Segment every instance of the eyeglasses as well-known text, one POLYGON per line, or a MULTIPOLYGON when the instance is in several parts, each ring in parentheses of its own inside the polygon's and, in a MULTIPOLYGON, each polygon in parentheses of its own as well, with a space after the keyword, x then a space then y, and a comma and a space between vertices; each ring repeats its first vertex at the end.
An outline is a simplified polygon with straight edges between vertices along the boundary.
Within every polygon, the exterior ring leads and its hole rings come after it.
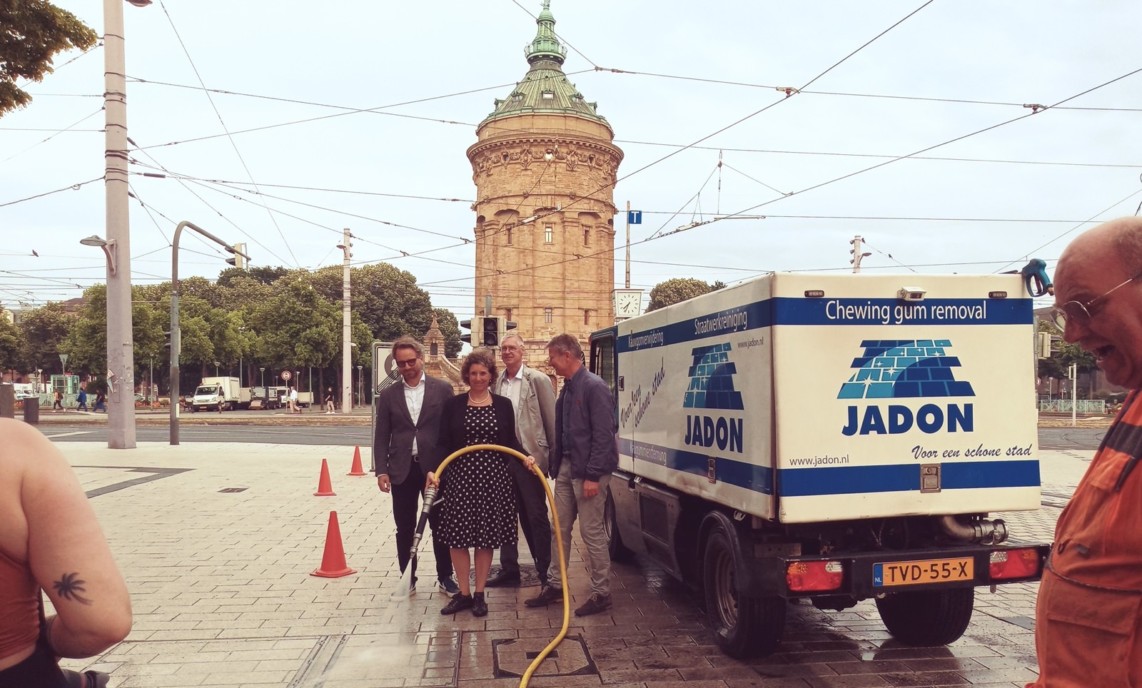
POLYGON ((520 347, 509 345, 504 345, 500 347, 502 352, 510 352, 521 351, 520 347))
POLYGON ((417 358, 411 358, 413 359, 399 360, 395 360, 395 363, 398 368, 413 367, 419 359, 417 358))
POLYGON ((1111 294, 1134 281, 1142 277, 1142 273, 1138 273, 1098 296, 1084 303, 1079 301, 1069 301, 1053 308, 1052 319, 1061 331, 1065 331, 1066 325, 1068 321, 1078 326, 1086 326, 1095 315, 1101 310, 1102 304, 1097 303, 1106 300, 1111 294))

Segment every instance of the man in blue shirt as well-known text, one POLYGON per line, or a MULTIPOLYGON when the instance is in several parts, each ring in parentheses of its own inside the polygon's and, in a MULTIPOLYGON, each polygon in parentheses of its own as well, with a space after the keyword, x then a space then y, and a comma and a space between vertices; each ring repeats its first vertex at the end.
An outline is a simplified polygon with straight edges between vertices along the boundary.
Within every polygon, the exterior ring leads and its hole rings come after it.
MULTIPOLYGON (((604 525, 605 504, 611 472, 617 467, 616 420, 613 396, 607 384, 583 365, 583 351, 576 338, 568 334, 560 334, 547 345, 550 366, 565 380, 556 405, 553 450, 549 458, 551 476, 556 480, 554 493, 565 560, 569 559, 572 526, 578 518, 580 535, 586 548, 591 594, 587 601, 575 610, 576 616, 585 616, 605 611, 611 607, 609 545, 604 525)), ((562 598, 559 573, 557 569, 548 576, 549 582, 536 597, 525 601, 528 607, 542 607, 562 598)))

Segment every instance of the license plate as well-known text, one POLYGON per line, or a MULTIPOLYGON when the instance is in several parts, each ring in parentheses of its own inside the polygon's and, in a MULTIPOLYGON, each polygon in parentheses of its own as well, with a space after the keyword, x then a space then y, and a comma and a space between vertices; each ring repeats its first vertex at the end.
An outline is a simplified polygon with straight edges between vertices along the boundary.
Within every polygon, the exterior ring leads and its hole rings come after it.
POLYGON ((873 587, 889 587, 974 580, 974 558, 960 558, 876 563, 873 566, 873 587))

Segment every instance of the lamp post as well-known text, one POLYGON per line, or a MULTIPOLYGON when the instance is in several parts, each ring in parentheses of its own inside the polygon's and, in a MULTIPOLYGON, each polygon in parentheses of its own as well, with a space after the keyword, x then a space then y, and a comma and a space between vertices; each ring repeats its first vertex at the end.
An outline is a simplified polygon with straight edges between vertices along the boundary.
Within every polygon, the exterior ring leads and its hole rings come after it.
POLYGON ((184 228, 188 228, 221 245, 229 252, 241 255, 248 260, 248 256, 205 230, 188 221, 182 221, 177 226, 173 236, 172 243, 171 331, 170 376, 171 393, 169 443, 173 445, 179 445, 179 389, 181 333, 179 323, 179 306, 178 250, 180 236, 184 228))
POLYGON ((219 365, 220 365, 219 361, 214 361, 213 363, 215 367, 215 377, 218 377, 219 373, 219 365))
POLYGON ((261 377, 262 395, 267 397, 266 393, 264 381, 264 375, 265 367, 259 367, 261 377))
POLYGON ((343 327, 342 356, 342 412, 346 414, 350 413, 352 409, 352 389, 351 376, 352 372, 351 355, 351 286, 350 282, 351 232, 346 227, 343 231, 343 242, 336 247, 343 249, 343 294, 342 323, 343 327))
MULTIPOLYGON (((102 246, 108 258, 106 286, 107 316, 107 378, 117 382, 108 398, 108 447, 114 449, 130 449, 136 447, 130 253, 125 62, 122 0, 103 0, 105 68, 104 102, 105 118, 105 191, 106 245, 102 246)), ((142 7, 151 4, 151 0, 127 0, 134 6, 142 7)))
POLYGON ((365 401, 363 397, 363 365, 359 364, 357 365, 358 373, 358 403, 363 405, 365 401))

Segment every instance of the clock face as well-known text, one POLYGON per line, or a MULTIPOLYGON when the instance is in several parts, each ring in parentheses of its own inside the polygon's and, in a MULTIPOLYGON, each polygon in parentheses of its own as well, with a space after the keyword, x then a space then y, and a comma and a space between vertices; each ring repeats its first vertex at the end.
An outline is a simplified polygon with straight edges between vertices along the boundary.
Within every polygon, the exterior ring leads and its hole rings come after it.
POLYGON ((639 315, 641 302, 640 294, 628 292, 621 292, 616 295, 616 305, 615 303, 616 316, 623 317, 631 317, 639 315))

